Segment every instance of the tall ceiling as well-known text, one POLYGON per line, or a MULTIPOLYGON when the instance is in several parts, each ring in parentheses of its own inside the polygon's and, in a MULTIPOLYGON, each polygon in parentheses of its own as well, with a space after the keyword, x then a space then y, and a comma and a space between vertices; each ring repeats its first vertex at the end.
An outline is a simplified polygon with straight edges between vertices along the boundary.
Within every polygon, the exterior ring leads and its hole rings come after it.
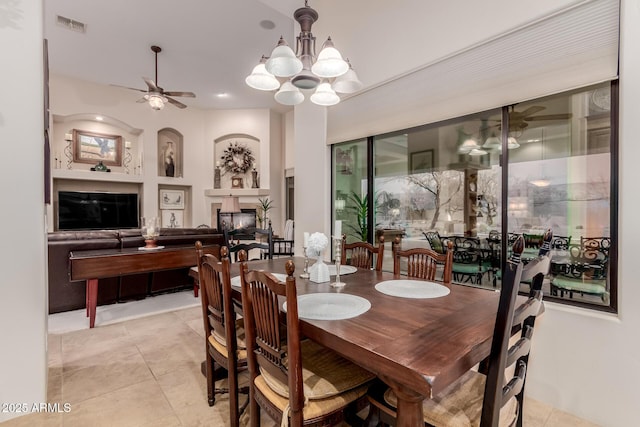
MULTIPOLYGON (((180 97, 175 98, 190 107, 227 109, 277 107, 272 92, 260 92, 246 86, 244 80, 263 54, 268 55, 282 34, 292 45, 299 26, 292 19, 293 11, 305 3, 297 0, 260 1, 256 0, 231 1, 171 0, 86 0, 45 0, 44 35, 49 44, 49 68, 52 73, 107 85, 117 85, 147 90, 142 77, 155 78, 155 59, 150 47, 155 44, 163 49, 158 55, 158 84, 166 91, 190 91, 196 94, 195 99, 180 97), (57 23, 58 15, 87 24, 85 33, 76 32, 57 23), (223 92, 227 97, 218 97, 223 92)), ((113 87, 134 102, 144 93, 113 87)))

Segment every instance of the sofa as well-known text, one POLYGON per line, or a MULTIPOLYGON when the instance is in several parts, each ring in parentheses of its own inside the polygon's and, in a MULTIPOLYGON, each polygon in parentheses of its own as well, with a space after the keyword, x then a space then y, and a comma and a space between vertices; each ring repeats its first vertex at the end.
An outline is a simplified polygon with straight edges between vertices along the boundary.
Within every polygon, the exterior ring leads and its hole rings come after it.
MULTIPOLYGON (((124 229, 120 230, 98 230, 58 231, 48 233, 48 274, 49 314, 85 308, 86 300, 86 290, 83 282, 71 282, 69 274, 69 252, 74 251, 101 249, 118 249, 144 246, 144 240, 139 229, 124 229)), ((98 305, 142 299, 151 295, 175 291, 193 287, 193 280, 188 276, 189 269, 163 270, 160 265, 157 271, 146 273, 100 279, 98 290, 98 305)), ((176 245, 194 245, 198 240, 207 245, 218 245, 218 252, 224 241, 223 235, 215 229, 207 228, 170 228, 161 230, 157 245, 167 246, 176 245)), ((194 265, 196 265, 195 245, 194 247, 194 265)))

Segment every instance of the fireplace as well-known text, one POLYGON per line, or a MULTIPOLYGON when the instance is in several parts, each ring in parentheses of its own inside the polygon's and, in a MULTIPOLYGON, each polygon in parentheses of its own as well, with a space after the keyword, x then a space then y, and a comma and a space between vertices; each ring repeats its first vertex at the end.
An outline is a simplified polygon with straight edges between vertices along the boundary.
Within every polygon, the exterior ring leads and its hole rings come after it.
MULTIPOLYGON (((220 213, 220 208, 216 208, 217 218, 218 230, 230 229, 232 222, 235 229, 251 227, 256 227, 256 209, 245 208, 241 208, 241 212, 232 214, 228 213, 220 213)), ((255 233, 249 233, 247 234, 239 234, 235 237, 240 240, 255 240, 255 233)))

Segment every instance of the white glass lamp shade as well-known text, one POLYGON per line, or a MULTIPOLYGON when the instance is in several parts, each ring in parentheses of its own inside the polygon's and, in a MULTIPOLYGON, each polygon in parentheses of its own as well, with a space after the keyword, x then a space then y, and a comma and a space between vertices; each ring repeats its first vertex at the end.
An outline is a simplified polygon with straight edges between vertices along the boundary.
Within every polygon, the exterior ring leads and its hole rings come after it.
POLYGON ((480 148, 475 148, 470 151, 467 153, 471 156, 479 156, 487 154, 487 151, 484 150, 480 148))
POLYGON ((261 62, 261 63, 254 67, 253 71, 250 75, 246 77, 245 81, 247 85, 253 88, 258 90, 269 91, 277 89, 280 87, 279 81, 270 73, 266 70, 265 64, 261 62))
POLYGON ((350 68, 346 73, 338 77, 333 83, 332 87, 336 92, 345 93, 353 93, 358 91, 362 89, 363 85, 356 74, 354 70, 350 68))
POLYGON ((294 75, 301 71, 303 67, 302 61, 296 57, 294 52, 286 43, 282 37, 279 42, 272 52, 270 57, 266 62, 265 66, 267 71, 273 75, 279 77, 289 77, 294 75))
POLYGON ((340 102, 340 98, 339 97, 332 88, 330 84, 325 82, 320 84, 316 90, 314 94, 311 95, 310 100, 314 103, 318 105, 325 106, 329 106, 334 105, 340 102))
POLYGON ((275 94, 275 98, 278 103, 285 105, 295 105, 299 104, 304 101, 304 96, 301 91, 290 82, 284 82, 281 87, 279 91, 275 94))
POLYGON ((520 147, 520 145, 516 139, 517 138, 511 137, 509 137, 507 141, 507 145, 508 149, 514 149, 520 147))
POLYGON ((329 37, 325 43, 317 58, 316 62, 312 66, 311 71, 316 75, 325 78, 332 78, 340 76, 346 73, 349 69, 349 65, 342 57, 339 51, 334 47, 330 37, 329 37))
POLYGON ((157 110, 162 110, 166 101, 166 98, 156 94, 151 94, 153 95, 148 95, 148 99, 147 97, 148 102, 152 109, 157 110))
POLYGON ((482 147, 491 149, 492 148, 496 148, 501 146, 501 142, 499 138, 494 134, 496 133, 492 133, 490 137, 485 141, 482 147))
POLYGON ((478 143, 472 138, 467 138, 459 148, 458 150, 459 152, 464 154, 468 153, 474 149, 478 149, 479 147, 478 143))

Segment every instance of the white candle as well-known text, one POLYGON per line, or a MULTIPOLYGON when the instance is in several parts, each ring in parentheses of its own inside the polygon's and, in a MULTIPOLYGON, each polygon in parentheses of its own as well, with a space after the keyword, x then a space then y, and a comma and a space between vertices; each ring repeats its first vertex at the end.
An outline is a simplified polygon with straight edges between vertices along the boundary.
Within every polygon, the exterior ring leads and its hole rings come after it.
POLYGON ((337 238, 342 238, 342 229, 341 231, 342 226, 342 222, 341 220, 337 220, 336 222, 335 220, 334 232, 334 236, 337 238))
POLYGON ((303 235, 303 244, 305 248, 308 247, 309 234, 308 232, 304 232, 303 235))
POLYGON ((70 133, 66 133, 65 136, 65 140, 67 141, 71 141, 72 139, 72 134, 70 133))
POLYGON ((125 148, 126 148, 130 149, 131 147, 131 141, 125 141, 125 148))

